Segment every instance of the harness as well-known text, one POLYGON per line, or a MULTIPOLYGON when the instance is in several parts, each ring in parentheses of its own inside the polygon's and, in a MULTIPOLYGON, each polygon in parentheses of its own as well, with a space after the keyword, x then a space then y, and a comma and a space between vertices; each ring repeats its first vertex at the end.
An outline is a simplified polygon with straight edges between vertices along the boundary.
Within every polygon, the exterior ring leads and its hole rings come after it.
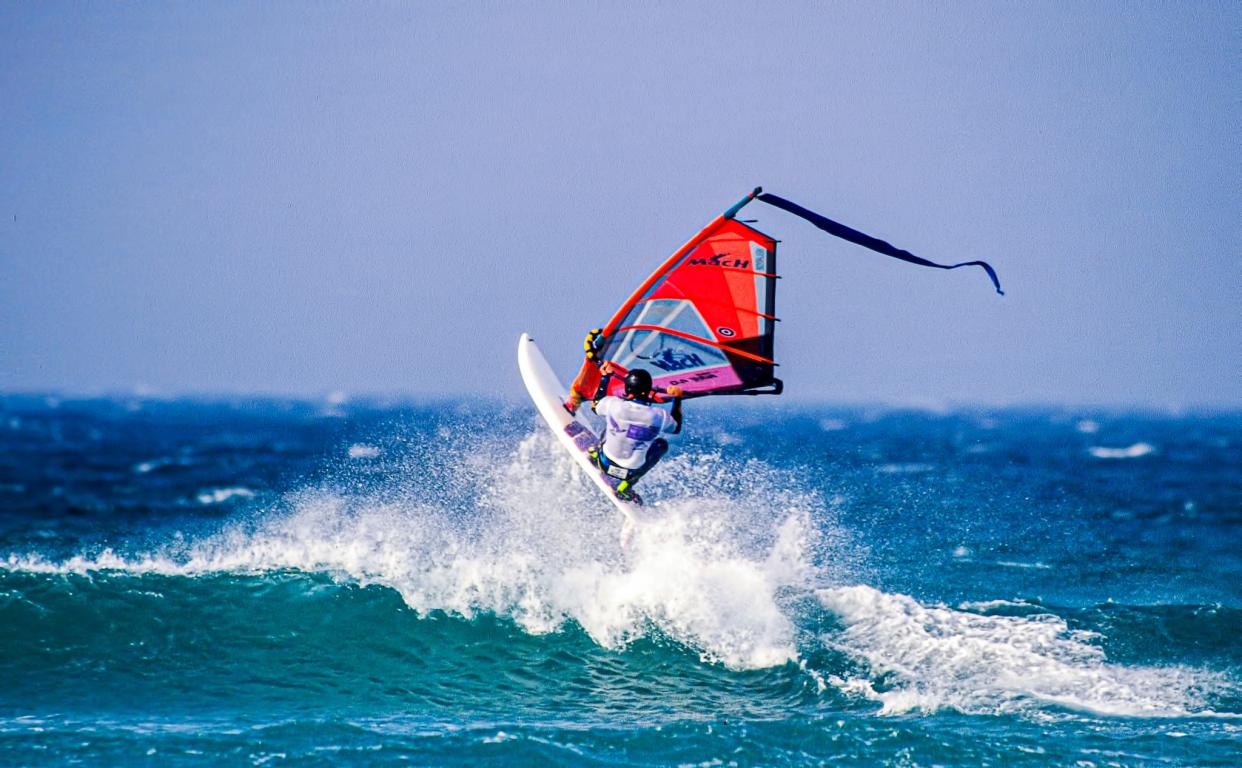
POLYGON ((596 462, 605 473, 610 476, 622 480, 629 479, 636 471, 621 466, 608 459, 606 454, 603 450, 603 440, 594 447, 593 455, 596 462))

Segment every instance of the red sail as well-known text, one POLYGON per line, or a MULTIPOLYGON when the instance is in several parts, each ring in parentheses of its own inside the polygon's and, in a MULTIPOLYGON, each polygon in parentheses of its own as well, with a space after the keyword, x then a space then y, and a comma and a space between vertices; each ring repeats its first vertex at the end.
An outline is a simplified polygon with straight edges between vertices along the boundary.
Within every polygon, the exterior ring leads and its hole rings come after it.
MULTIPOLYGON (((596 342, 597 360, 610 360, 619 374, 639 367, 649 371, 658 389, 678 385, 690 396, 738 393, 775 384, 773 339, 775 322, 776 240, 730 217, 718 217, 651 275, 616 312, 596 342)), ((594 361, 586 362, 574 388, 585 397, 592 397, 600 377, 594 361)))
MULTIPOLYGON (((664 262, 617 311, 597 338, 588 338, 587 357, 572 387, 569 407, 598 394, 601 360, 610 361, 619 374, 640 367, 650 372, 657 387, 680 386, 688 396, 727 394, 780 394, 783 385, 774 375, 774 352, 776 240, 734 219, 743 206, 757 199, 806 220, 827 233, 886 256, 917 265, 947 270, 970 266, 983 268, 998 293, 1003 294, 998 276, 990 263, 976 260, 949 264, 935 263, 756 187, 752 192, 716 218, 664 262)), ((621 385, 614 379, 609 392, 615 394, 621 385)))

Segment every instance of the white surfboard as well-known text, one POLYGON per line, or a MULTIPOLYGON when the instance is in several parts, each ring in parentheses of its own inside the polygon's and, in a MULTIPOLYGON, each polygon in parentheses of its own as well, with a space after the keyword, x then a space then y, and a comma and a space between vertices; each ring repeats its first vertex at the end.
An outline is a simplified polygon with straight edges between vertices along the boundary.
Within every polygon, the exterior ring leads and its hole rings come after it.
POLYGON ((636 521, 638 505, 618 498, 614 491, 614 486, 589 459, 588 452, 598 441, 598 436, 582 413, 590 405, 584 405, 577 416, 570 414, 563 406, 569 394, 529 335, 523 333, 519 339, 518 352, 519 369, 526 387, 539 412, 556 437, 559 444, 569 453, 580 468, 625 518, 622 534, 622 544, 626 542, 636 521))

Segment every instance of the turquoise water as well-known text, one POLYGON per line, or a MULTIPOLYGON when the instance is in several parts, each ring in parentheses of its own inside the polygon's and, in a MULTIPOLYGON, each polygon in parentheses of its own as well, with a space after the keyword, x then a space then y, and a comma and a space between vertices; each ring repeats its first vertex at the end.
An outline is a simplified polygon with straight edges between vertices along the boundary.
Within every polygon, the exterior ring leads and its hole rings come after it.
POLYGON ((619 520, 563 457, 528 408, 451 402, 423 406, 275 401, 68 400, 9 396, 0 400, 0 763, 17 765, 544 764, 585 765, 1238 765, 1242 739, 1242 416, 1138 414, 1056 410, 947 411, 764 407, 688 409, 688 435, 643 483, 651 514, 626 549, 618 543, 619 520))

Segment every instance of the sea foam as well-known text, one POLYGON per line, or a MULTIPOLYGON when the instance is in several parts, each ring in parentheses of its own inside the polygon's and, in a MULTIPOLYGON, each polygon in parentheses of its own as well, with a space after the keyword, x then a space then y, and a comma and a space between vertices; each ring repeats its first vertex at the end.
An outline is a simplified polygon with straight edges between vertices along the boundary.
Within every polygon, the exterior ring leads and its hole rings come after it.
MULTIPOLYGON (((797 629, 780 596, 787 589, 805 589, 817 533, 811 522, 814 497, 780 490, 771 478, 780 475, 761 463, 725 472, 717 462, 674 457, 661 466, 664 488, 677 502, 657 504, 624 548, 619 541, 620 518, 543 431, 524 439, 503 461, 480 450, 437 467, 436 493, 396 488, 403 481, 390 477, 379 487, 352 493, 328 486, 303 489, 285 498, 285 511, 254 514, 213 533, 155 547, 104 549, 53 562, 36 556, 8 556, 8 569, 69 572, 108 570, 187 576, 291 570, 328 573, 342 582, 385 586, 397 591, 408 606, 424 615, 439 611, 469 618, 485 613, 506 617, 531 634, 549 633, 576 622, 598 645, 615 650, 654 632, 696 651, 705 660, 736 669, 763 668, 798 660, 797 629)), ((238 495, 239 489, 216 489, 199 500, 216 504, 238 495)))
POLYGON ((973 714, 1004 714, 1049 706, 1107 716, 1176 717, 1212 715, 1202 698, 1205 685, 1212 683, 1212 673, 1181 667, 1138 667, 1109 663, 1095 633, 1072 629, 1063 618, 1050 614, 1019 615, 987 615, 988 604, 976 604, 980 612, 923 604, 909 596, 882 592, 865 585, 820 590, 817 597, 844 622, 844 630, 824 637, 825 642, 866 663, 867 675, 840 681, 842 687, 879 701, 885 714, 950 709, 973 714))

